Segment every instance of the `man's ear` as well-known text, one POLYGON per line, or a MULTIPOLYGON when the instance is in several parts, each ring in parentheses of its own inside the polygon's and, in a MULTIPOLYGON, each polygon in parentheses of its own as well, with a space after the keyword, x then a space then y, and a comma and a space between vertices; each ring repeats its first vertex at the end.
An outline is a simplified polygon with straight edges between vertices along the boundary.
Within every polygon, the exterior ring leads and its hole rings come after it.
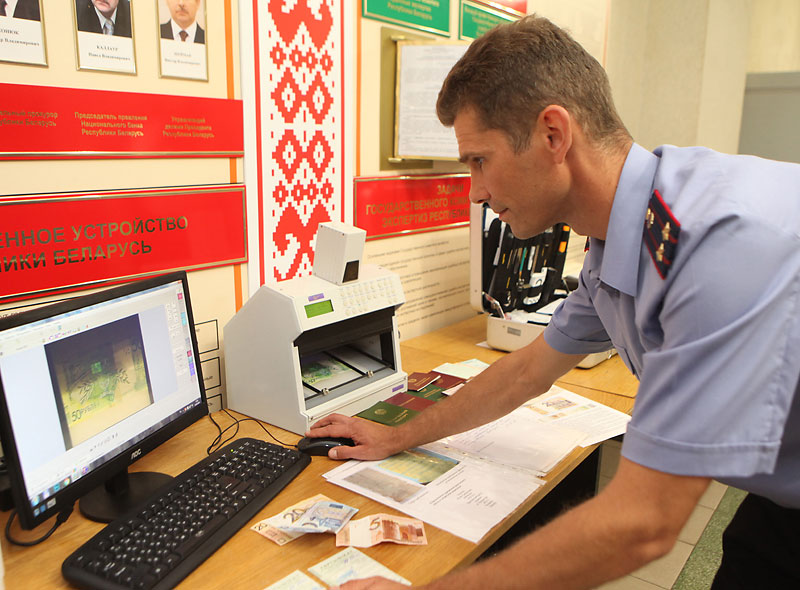
POLYGON ((564 161, 569 150, 572 144, 572 121, 568 111, 560 105, 549 105, 540 112, 537 121, 538 132, 542 133, 545 140, 545 148, 551 153, 554 163, 560 164, 564 161))

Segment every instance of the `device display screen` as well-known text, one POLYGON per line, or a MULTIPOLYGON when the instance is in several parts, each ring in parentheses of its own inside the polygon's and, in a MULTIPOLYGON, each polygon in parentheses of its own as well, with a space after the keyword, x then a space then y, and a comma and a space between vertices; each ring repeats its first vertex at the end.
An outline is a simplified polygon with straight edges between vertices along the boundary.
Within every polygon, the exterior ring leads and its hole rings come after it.
POLYGON ((323 301, 317 302, 309 304, 304 307, 308 319, 328 313, 333 312, 333 306, 331 300, 325 300, 323 301))

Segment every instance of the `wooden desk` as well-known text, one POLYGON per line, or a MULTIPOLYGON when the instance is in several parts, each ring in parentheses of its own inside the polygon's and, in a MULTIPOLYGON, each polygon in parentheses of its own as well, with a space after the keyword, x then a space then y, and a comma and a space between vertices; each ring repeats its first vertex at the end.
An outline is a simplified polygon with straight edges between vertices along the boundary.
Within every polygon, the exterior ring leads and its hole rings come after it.
MULTIPOLYGON (((333 535, 305 535, 281 548, 249 529, 248 525, 237 533, 178 587, 187 589, 231 587, 240 590, 261 590, 297 569, 303 571, 338 552, 333 535)), ((474 561, 520 518, 535 505, 595 449, 591 448, 575 450, 547 476, 546 483, 476 545, 426 524, 429 545, 422 547, 409 547, 386 543, 362 551, 416 584, 422 584, 474 561)), ((5 569, 5 582, 7 590, 68 587, 60 573, 61 562, 76 548, 104 526, 86 519, 75 508, 74 514, 48 540, 37 546, 26 548, 10 545, 3 535, 1 540, 5 569)), ((429 370, 444 362, 457 362, 476 357, 489 363, 504 353, 475 346, 485 339, 485 317, 471 319, 401 344, 403 368, 408 372, 429 370)), ((338 464, 325 457, 314 457, 310 466, 265 508, 250 524, 279 512, 289 506, 319 492, 360 510, 356 518, 379 512, 398 513, 386 506, 324 481, 321 475, 338 464)), ((204 418, 137 462, 131 469, 160 471, 175 475, 201 459, 218 432, 210 419, 204 418)), ((593 369, 583 370, 575 376, 568 375, 559 383, 564 387, 623 411, 631 411, 632 400, 627 394, 631 386, 623 365, 608 365, 613 359, 593 369), (601 375, 599 387, 593 380, 595 374, 601 375)), ((52 519, 33 532, 21 531, 16 524, 11 531, 20 540, 37 538, 52 525, 52 519)), ((252 421, 242 423, 239 435, 269 439, 261 428, 252 421)), ((293 444, 300 437, 271 426, 270 431, 283 442, 293 444)), ((213 416, 224 427, 232 422, 225 414, 218 412, 213 416)), ((4 527, 9 515, 2 513, 0 525, 4 527)))
MULTIPOLYGON (((486 340, 486 314, 481 314, 447 327, 403 342, 401 346, 403 367, 408 372, 430 370, 444 362, 455 362, 474 358, 491 363, 503 356, 505 352, 476 345, 486 340)), ((594 399, 622 411, 629 411, 633 402, 621 400, 614 401, 615 397, 607 397, 606 394, 631 398, 635 397, 639 382, 628 370, 617 355, 590 369, 574 369, 558 380, 557 384, 570 390, 594 399), (594 391, 597 395, 589 395, 587 391, 594 391)))

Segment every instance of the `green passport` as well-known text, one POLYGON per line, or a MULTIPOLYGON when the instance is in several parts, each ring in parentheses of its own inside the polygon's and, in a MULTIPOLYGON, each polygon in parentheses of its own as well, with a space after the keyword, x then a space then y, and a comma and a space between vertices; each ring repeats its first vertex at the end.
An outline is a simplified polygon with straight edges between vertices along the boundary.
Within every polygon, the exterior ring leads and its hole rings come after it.
POLYGON ((393 426, 401 424, 414 417, 419 411, 397 406, 381 401, 369 408, 357 414, 357 416, 363 418, 383 424, 393 426))

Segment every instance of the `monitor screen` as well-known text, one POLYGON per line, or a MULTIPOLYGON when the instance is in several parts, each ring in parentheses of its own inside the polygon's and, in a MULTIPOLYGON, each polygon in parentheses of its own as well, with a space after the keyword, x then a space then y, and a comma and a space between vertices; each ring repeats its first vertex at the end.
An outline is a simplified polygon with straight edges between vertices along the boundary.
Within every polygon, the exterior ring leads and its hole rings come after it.
POLYGON ((187 283, 185 272, 144 280, 0 319, 0 432, 9 470, 12 492, 22 526, 29 529, 55 514, 71 507, 82 495, 81 511, 91 518, 108 521, 158 488, 169 476, 128 474, 128 465, 207 413, 187 283), (95 514, 87 499, 93 494, 100 496, 101 512, 95 514))

